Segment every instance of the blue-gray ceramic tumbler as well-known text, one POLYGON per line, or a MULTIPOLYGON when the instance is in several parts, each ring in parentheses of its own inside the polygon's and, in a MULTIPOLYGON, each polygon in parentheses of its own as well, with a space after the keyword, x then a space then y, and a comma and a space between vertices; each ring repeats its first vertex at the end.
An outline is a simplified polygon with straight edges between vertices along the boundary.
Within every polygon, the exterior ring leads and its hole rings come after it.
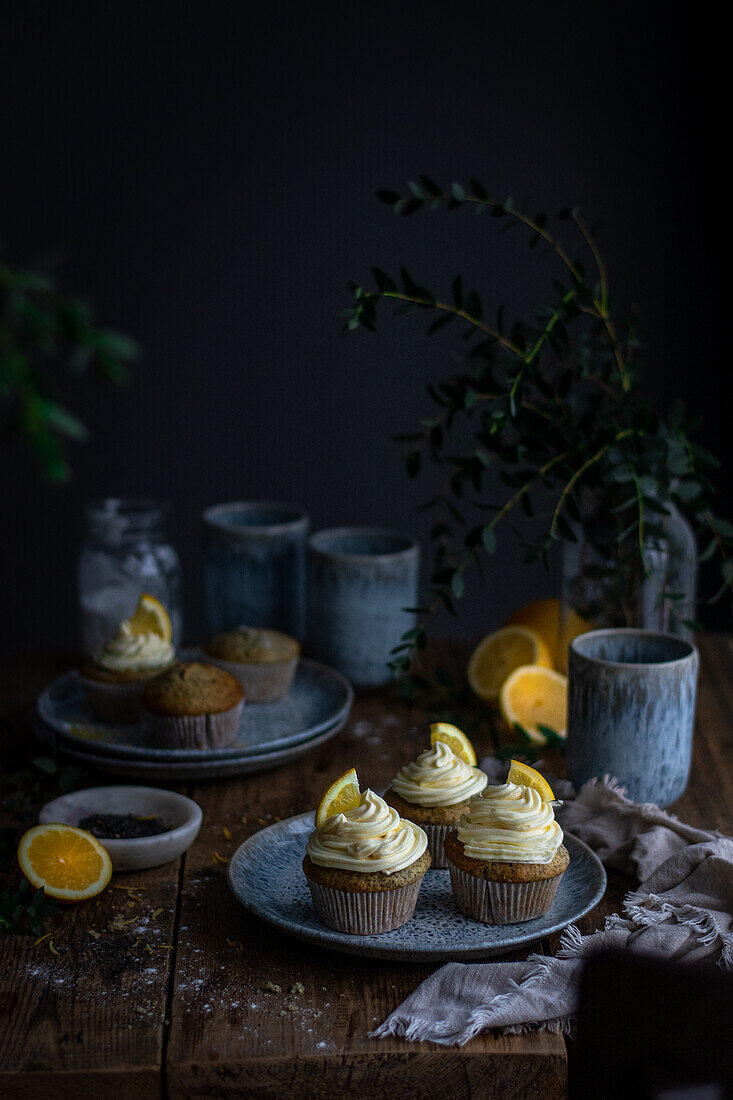
POLYGON ((345 527, 319 531, 308 539, 308 591, 307 650, 310 655, 339 670, 357 687, 378 687, 388 683, 392 675, 388 665, 391 648, 397 644, 405 631, 415 624, 415 616, 403 609, 416 607, 419 566, 419 546, 411 537, 393 531, 376 528, 345 527))
POLYGON ((569 649, 567 776, 578 789, 586 780, 608 775, 618 780, 632 800, 666 806, 678 798, 686 788, 691 760, 695 703, 699 661, 696 648, 678 636, 633 629, 607 629, 585 633, 572 640, 569 649))
POLYGON ((300 507, 274 502, 246 501, 215 505, 204 510, 204 595, 206 628, 210 635, 241 625, 278 629, 302 641, 305 633, 305 545, 311 519, 300 507))

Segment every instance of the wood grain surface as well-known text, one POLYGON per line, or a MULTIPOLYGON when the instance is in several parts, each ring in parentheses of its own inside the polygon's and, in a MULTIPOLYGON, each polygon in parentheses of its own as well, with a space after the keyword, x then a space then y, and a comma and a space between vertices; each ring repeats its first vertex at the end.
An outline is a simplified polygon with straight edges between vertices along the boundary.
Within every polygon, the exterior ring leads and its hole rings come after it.
MULTIPOLYGON (((519 1036, 481 1035, 463 1048, 369 1039, 368 1033, 436 967, 360 959, 311 947, 277 932, 242 908, 226 887, 226 862, 241 841, 266 824, 312 808, 327 779, 355 764, 364 782, 379 789, 426 744, 429 713, 382 693, 358 696, 348 725, 335 739, 292 764, 260 775, 180 787, 201 805, 205 819, 198 839, 183 859, 154 870, 113 876, 112 887, 92 902, 69 908, 49 925, 53 936, 36 945, 34 936, 3 936, 0 940, 0 1097, 24 1098, 60 1096, 72 1089, 76 1098, 196 1097, 323 1098, 359 1093, 374 1098, 487 1097, 547 1100, 567 1095, 567 1055, 563 1037, 540 1031, 519 1036)), ((702 638, 702 665, 693 769, 688 789, 671 810, 689 822, 733 833, 733 691, 731 651, 725 638, 702 638)), ((24 712, 40 689, 73 662, 32 656, 7 669, 0 682, 2 768, 10 772, 37 751, 24 712)), ((580 924, 583 933, 598 928, 634 883, 611 873, 606 897, 580 924)), ((40 801, 29 807, 24 819, 0 811, 0 825, 33 825, 40 801)), ((487 724, 477 723, 476 746, 480 754, 492 751, 487 724)), ((530 950, 556 951, 558 935, 530 950)), ((86 785, 110 783, 110 778, 89 774, 86 785)), ((527 951, 506 955, 506 960, 525 958, 527 951)))

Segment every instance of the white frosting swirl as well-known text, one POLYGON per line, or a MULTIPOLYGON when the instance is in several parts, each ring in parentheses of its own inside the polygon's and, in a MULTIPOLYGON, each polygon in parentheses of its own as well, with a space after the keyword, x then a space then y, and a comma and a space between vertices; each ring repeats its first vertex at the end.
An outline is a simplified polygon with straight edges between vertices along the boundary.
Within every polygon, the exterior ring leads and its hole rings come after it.
POLYGON ((428 846, 425 832, 415 824, 403 818, 380 797, 369 789, 362 793, 361 803, 356 808, 333 815, 321 826, 312 832, 305 850, 315 864, 349 871, 394 873, 409 866, 422 856, 428 846))
POLYGON ((123 671, 161 667, 170 663, 174 658, 174 650, 172 644, 153 632, 139 635, 134 635, 128 620, 123 620, 117 633, 105 643, 93 658, 95 664, 111 671, 123 671))
POLYGON ((482 793, 471 800, 468 814, 462 816, 458 829, 458 838, 464 845, 465 854, 471 858, 487 861, 547 864, 552 861, 563 839, 563 832, 555 819, 552 805, 542 800, 540 794, 531 788, 508 782, 502 785, 487 787, 482 793))
POLYGON ((392 790, 405 801, 427 807, 457 804, 479 793, 487 784, 488 778, 478 767, 472 767, 457 756, 447 744, 437 741, 434 747, 421 753, 417 760, 404 767, 392 781, 392 790))

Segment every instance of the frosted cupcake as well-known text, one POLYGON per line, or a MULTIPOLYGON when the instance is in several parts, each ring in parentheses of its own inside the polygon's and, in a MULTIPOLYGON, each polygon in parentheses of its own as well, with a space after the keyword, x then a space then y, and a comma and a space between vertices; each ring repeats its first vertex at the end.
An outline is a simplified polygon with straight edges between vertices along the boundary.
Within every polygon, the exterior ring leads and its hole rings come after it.
POLYGON ((404 925, 413 914, 422 880, 430 864, 426 833, 411 821, 401 819, 397 811, 371 790, 360 793, 357 786, 358 803, 343 811, 330 815, 309 836, 303 865, 317 918, 324 924, 339 931, 359 935, 372 935, 389 931, 404 925))
POLYGON ((118 630, 80 669, 80 680, 93 714, 102 721, 130 723, 139 721, 141 699, 146 684, 174 664, 175 652, 170 640, 153 631, 136 632, 130 620, 123 620, 118 630))
POLYGON ((487 776, 477 767, 463 760, 446 741, 435 739, 431 748, 421 753, 416 760, 407 765, 396 775, 384 796, 385 801, 405 817, 419 825, 426 832, 433 868, 444 868, 448 866, 443 849, 444 841, 450 829, 458 825, 462 815, 468 811, 470 798, 484 790, 488 781, 487 776))
POLYGON ((292 685, 300 654, 300 644, 294 638, 275 630, 242 626, 217 635, 203 647, 208 660, 236 677, 243 686, 248 702, 266 702, 275 701, 285 696, 292 685))
POLYGON ((534 919, 547 911, 552 904, 561 878, 569 863, 569 855, 562 843, 563 833, 554 816, 553 806, 535 789, 509 781, 499 786, 487 786, 483 792, 471 799, 468 814, 461 819, 457 829, 450 832, 444 843, 454 897, 460 909, 472 919, 489 924, 510 924, 534 919))

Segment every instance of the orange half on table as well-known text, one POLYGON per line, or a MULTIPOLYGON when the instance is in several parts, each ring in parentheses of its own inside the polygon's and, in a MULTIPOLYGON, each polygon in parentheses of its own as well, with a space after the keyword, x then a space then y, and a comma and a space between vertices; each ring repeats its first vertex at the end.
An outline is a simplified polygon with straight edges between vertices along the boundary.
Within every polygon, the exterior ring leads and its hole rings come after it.
POLYGON ((500 708, 503 717, 509 727, 520 726, 536 744, 547 744, 547 738, 541 727, 547 727, 562 738, 566 738, 567 720, 567 677, 549 668, 537 665, 519 667, 510 675, 502 687, 500 697, 500 708))
POLYGON ((566 664, 568 646, 577 636, 594 628, 593 624, 567 605, 563 606, 562 601, 556 597, 549 597, 530 602, 508 617, 503 626, 518 625, 527 627, 538 634, 553 657, 553 666, 563 672, 566 664))
POLYGON ((108 852, 91 833, 70 825, 58 823, 38 825, 27 831, 21 839, 18 849, 18 861, 23 872, 35 888, 43 887, 47 895, 59 901, 73 902, 92 898, 106 887, 112 874, 112 863, 108 852))
POLYGON ((518 667, 526 665, 538 665, 550 668, 552 663, 550 650, 537 632, 525 626, 513 625, 504 627, 488 635, 480 642, 471 655, 467 669, 468 681, 474 693, 486 702, 494 702, 498 700, 504 682, 518 667))

